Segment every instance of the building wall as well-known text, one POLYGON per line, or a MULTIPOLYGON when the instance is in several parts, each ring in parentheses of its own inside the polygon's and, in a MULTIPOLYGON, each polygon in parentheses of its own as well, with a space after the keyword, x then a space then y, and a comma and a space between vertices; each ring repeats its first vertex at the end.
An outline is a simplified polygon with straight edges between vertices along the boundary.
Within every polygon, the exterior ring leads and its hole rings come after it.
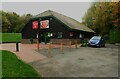
POLYGON ((80 44, 80 41, 82 40, 78 39, 51 39, 52 44, 59 44, 63 43, 65 45, 69 45, 71 41, 71 43, 72 45, 76 43, 77 40, 77 44, 80 44))
MULTIPOLYGON (((80 41, 82 40, 78 39, 52 39, 49 41, 53 44, 59 44, 63 43, 65 45, 69 45, 70 43, 70 41, 72 45, 76 43, 77 40, 77 44, 78 44, 82 43, 80 41)), ((31 44, 31 43, 30 39, 22 39, 21 43, 22 42, 24 44, 31 44)), ((33 39, 33 43, 37 43, 38 40, 37 39, 33 39)))
MULTIPOLYGON (((21 43, 26 44, 31 44, 31 41, 30 40, 32 39, 23 39, 22 38, 21 43)), ((33 39, 33 42, 32 43, 37 43, 38 39, 33 39)))
MULTIPOLYGON (((62 39, 69 38, 69 29, 61 22, 57 19, 56 18, 52 18, 52 20, 49 20, 49 22, 50 28, 48 29, 40 29, 39 34, 41 34, 46 32, 50 32, 54 35, 50 38, 58 39, 58 32, 62 32, 62 39)), ((44 18, 41 20, 46 20, 51 18, 44 18)))
POLYGON ((77 40, 79 44, 80 41, 79 36, 79 34, 83 34, 85 38, 90 38, 92 35, 93 37, 92 33, 85 32, 81 31, 77 31, 73 30, 75 31, 69 29, 67 26, 60 21, 54 17, 45 17, 43 18, 39 18, 32 20, 29 21, 26 25, 22 32, 22 43, 30 43, 30 39, 33 39, 33 43, 37 43, 37 34, 39 34, 39 42, 41 42, 41 37, 42 39, 41 34, 47 33, 45 32, 49 32, 53 34, 53 35, 54 36, 50 37, 50 41, 55 44, 55 43, 58 44, 56 43, 60 44, 61 40, 64 44, 69 44, 70 40, 71 41, 73 45, 75 42, 75 40, 77 40), (32 22, 37 20, 39 24, 39 27, 40 25, 40 21, 38 20, 49 20, 49 28, 45 29, 40 29, 40 27, 38 28, 39 29, 32 29, 32 22), (58 32, 62 32, 62 38, 58 38, 58 32), (73 34, 73 35, 74 36, 70 37, 70 32, 74 33, 73 34))
MULTIPOLYGON (((30 20, 26 25, 22 32, 22 39, 32 39, 30 38, 35 39, 36 39, 36 34, 38 33, 38 29, 34 29, 33 31, 32 26, 32 21, 30 20)), ((36 20, 38 20, 37 18, 36 20)))
MULTIPOLYGON (((39 32, 39 37, 41 33, 50 32, 54 33, 53 34, 53 36, 51 38, 57 39, 58 37, 58 32, 62 32, 63 34, 63 38, 62 36, 63 40, 65 38, 69 38, 68 33, 69 35, 69 29, 62 23, 58 20, 54 18, 53 17, 51 21, 50 18, 52 17, 49 17, 45 18, 41 18, 41 20, 49 20, 49 24, 50 28, 46 29, 40 29, 40 28, 36 30, 37 29, 32 29, 32 21, 29 21, 26 25, 23 31, 22 32, 22 39, 30 39, 31 38, 36 39, 36 36, 39 32)), ((36 20, 38 20, 37 18, 36 20)), ((40 26, 40 23, 39 24, 40 26)))

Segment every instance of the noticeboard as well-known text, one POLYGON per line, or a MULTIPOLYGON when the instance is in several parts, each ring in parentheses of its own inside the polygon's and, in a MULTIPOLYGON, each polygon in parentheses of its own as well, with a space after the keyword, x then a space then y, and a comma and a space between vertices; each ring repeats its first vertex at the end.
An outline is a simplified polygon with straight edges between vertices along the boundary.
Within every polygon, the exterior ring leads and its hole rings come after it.
POLYGON ((40 22, 41 27, 40 25, 41 30, 42 29, 47 28, 49 28, 49 20, 43 20, 41 21, 40 22))
POLYGON ((32 24, 32 29, 38 29, 38 21, 33 21, 32 24))

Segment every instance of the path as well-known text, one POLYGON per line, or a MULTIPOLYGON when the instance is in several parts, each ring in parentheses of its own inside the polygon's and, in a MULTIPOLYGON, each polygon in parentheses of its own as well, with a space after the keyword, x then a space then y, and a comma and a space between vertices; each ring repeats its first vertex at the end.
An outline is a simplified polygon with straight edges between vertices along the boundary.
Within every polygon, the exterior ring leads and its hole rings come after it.
MULTIPOLYGON (((47 57, 41 54, 36 51, 37 49, 37 44, 23 44, 19 43, 19 52, 16 52, 16 43, 2 43, 4 44, 0 44, 0 50, 8 50, 16 54, 19 58, 28 63, 33 62, 39 60, 41 60, 47 58, 47 57)), ((48 45, 46 44, 39 44, 40 49, 47 49, 48 47, 48 45)), ((59 45, 54 45, 53 43, 52 48, 57 48, 61 46, 59 45)))
POLYGON ((33 51, 37 48, 36 44, 20 44, 22 43, 19 44, 20 50, 19 52, 16 52, 16 47, 15 49, 16 45, 15 43, 4 43, 6 44, 1 44, 0 46, 0 50, 8 50, 14 53, 21 59, 27 63, 28 63, 39 60, 40 60, 47 58, 41 54, 40 54, 35 51, 33 51))

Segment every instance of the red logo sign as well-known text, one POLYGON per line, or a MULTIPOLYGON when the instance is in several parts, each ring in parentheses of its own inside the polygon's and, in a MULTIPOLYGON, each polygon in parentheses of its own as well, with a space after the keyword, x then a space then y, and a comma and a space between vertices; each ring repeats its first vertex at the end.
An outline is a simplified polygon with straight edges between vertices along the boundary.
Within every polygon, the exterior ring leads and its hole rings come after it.
POLYGON ((38 21, 33 21, 32 24, 32 28, 34 29, 38 29, 38 21))

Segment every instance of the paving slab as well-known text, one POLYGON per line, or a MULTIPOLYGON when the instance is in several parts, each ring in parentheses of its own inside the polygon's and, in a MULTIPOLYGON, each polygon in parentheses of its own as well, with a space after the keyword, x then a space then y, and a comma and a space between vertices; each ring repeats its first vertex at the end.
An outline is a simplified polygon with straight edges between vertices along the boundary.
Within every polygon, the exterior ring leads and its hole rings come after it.
POLYGON ((27 63, 33 62, 34 61, 41 60, 46 58, 47 57, 43 55, 39 53, 38 53, 35 51, 33 50, 37 49, 37 45, 35 44, 21 44, 20 42, 19 47, 19 52, 16 52, 16 44, 14 43, 5 43, 0 45, 1 46, 0 50, 8 50, 16 54, 19 58, 27 63))

